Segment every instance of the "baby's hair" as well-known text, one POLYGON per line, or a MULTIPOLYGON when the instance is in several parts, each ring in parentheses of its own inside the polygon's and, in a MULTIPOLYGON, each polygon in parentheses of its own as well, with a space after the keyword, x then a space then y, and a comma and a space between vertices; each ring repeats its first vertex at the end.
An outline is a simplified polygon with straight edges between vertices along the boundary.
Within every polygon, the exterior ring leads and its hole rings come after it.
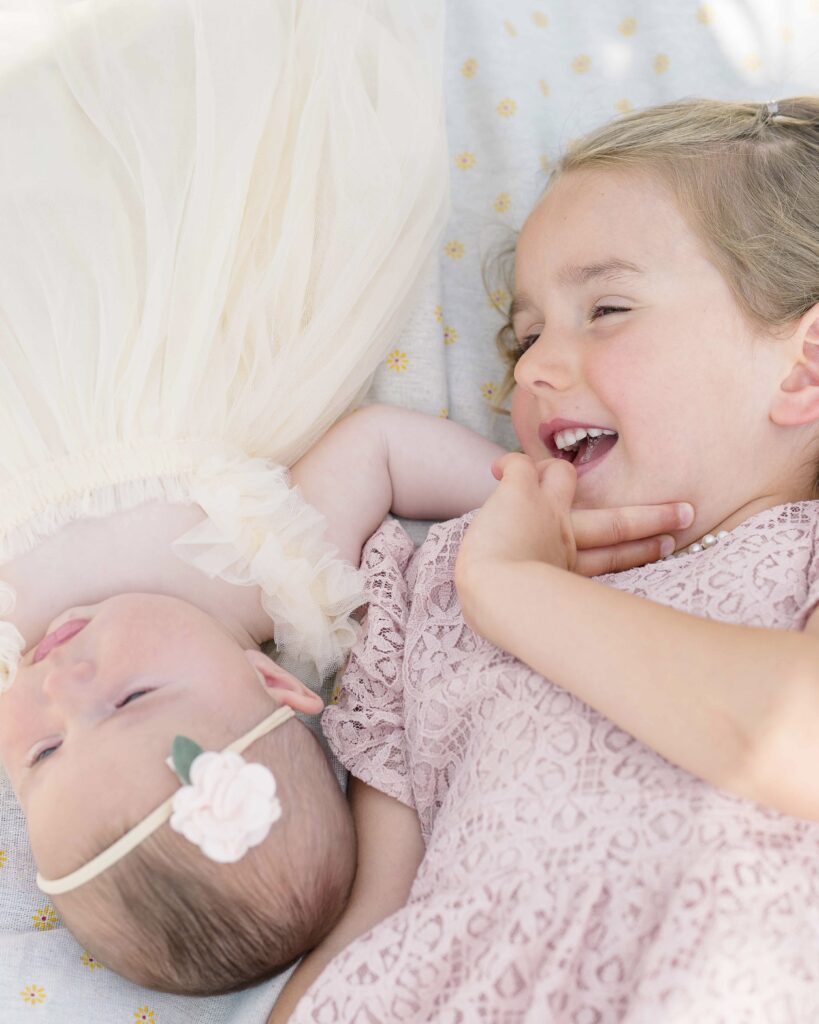
POLYGON ((236 991, 275 976, 318 943, 334 925, 346 904, 355 871, 355 835, 347 802, 316 738, 300 723, 294 720, 254 743, 245 756, 272 768, 285 813, 265 841, 234 864, 215 864, 167 825, 93 882, 56 902, 67 926, 96 958, 124 976, 148 988, 188 995, 210 995, 236 991))
MULTIPOLYGON (((819 97, 796 97, 769 104, 689 99, 634 112, 598 128, 573 144, 558 162, 546 189, 563 174, 580 169, 608 169, 652 173, 670 188, 693 229, 708 247, 710 258, 731 288, 739 307, 751 324, 770 331, 792 324, 819 301, 819 97)), ((497 335, 497 343, 508 369, 499 395, 504 401, 514 385, 513 370, 521 353, 508 320, 497 335)))

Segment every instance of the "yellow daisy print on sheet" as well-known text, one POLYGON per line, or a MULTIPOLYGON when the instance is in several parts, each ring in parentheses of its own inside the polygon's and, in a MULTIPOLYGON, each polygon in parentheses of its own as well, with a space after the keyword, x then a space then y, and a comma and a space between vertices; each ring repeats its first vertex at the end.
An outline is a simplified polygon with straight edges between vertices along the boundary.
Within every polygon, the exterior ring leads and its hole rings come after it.
POLYGON ((443 250, 445 255, 452 259, 460 259, 463 257, 465 250, 463 243, 457 240, 453 240, 446 243, 443 250))
POLYGON ((461 170, 467 170, 471 169, 475 166, 476 162, 475 154, 470 151, 463 151, 454 157, 454 161, 455 167, 461 170))
POLYGON ((486 401, 491 403, 497 395, 497 385, 493 382, 487 382, 481 385, 481 391, 483 396, 486 401))
POLYGON ((134 1020, 140 1024, 158 1024, 155 1012, 146 1005, 133 1012, 134 1020))
POLYGON ((91 970, 102 969, 102 964, 87 951, 83 951, 80 957, 81 961, 85 967, 91 970))
POLYGON ((44 1003, 46 998, 46 993, 44 988, 35 984, 28 984, 25 989, 21 991, 20 995, 23 1001, 30 1005, 38 1005, 44 1003))
POLYGON ((0 869, 4 868, 8 861, 8 855, 4 850, 0 850, 0 869))
POLYGON ((47 905, 45 907, 38 909, 32 917, 33 925, 34 929, 40 931, 49 931, 55 929, 58 924, 58 918, 56 913, 51 906, 47 905))
POLYGON ((388 356, 386 362, 388 368, 396 372, 402 372, 407 369, 409 363, 409 359, 406 353, 396 347, 388 356))

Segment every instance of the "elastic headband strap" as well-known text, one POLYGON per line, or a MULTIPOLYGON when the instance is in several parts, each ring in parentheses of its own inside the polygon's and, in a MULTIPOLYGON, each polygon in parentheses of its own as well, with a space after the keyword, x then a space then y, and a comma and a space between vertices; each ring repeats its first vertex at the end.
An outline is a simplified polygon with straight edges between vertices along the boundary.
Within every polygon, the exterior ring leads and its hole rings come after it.
MULTIPOLYGON (((151 812, 118 840, 75 871, 58 879, 46 880, 38 872, 36 881, 41 892, 48 895, 59 895, 73 890, 93 879, 123 858, 157 830, 171 816, 173 795, 151 812)), ((225 747, 223 751, 241 753, 257 739, 268 733, 294 716, 294 710, 288 706, 282 706, 246 733, 225 747)))

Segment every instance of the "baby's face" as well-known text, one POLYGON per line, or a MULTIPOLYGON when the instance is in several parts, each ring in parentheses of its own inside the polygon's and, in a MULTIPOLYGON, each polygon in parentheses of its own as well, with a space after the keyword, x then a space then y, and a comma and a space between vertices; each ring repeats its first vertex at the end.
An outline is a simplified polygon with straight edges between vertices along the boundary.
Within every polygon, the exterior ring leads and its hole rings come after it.
POLYGON ((226 628, 194 606, 172 597, 126 593, 92 606, 71 609, 50 625, 46 640, 25 654, 12 688, 0 697, 0 753, 28 821, 31 844, 40 870, 46 877, 56 877, 72 870, 126 830, 175 791, 179 783, 165 762, 176 734, 188 736, 205 749, 220 749, 270 713, 274 706, 251 661, 259 652, 246 653, 226 628))
POLYGON ((578 451, 576 507, 584 508, 670 501, 692 501, 706 527, 768 490, 781 476, 784 463, 803 460, 804 439, 778 431, 768 415, 772 401, 789 370, 789 349, 783 342, 756 333, 742 316, 732 292, 670 192, 660 182, 635 174, 582 170, 561 176, 542 198, 522 229, 516 255, 515 333, 529 347, 516 366, 511 416, 524 451, 537 460, 557 454, 553 430, 569 426, 563 420, 617 432, 614 439, 601 436, 581 465, 587 442, 578 451))

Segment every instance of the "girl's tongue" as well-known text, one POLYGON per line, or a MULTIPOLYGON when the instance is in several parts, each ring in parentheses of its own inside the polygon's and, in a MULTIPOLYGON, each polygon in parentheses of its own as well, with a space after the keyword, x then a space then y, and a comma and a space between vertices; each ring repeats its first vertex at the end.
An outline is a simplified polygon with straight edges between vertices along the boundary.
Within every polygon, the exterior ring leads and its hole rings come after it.
POLYGON ((587 436, 579 442, 576 448, 560 452, 558 457, 571 461, 575 466, 584 465, 596 461, 608 453, 617 441, 619 435, 604 435, 595 437, 587 436))

